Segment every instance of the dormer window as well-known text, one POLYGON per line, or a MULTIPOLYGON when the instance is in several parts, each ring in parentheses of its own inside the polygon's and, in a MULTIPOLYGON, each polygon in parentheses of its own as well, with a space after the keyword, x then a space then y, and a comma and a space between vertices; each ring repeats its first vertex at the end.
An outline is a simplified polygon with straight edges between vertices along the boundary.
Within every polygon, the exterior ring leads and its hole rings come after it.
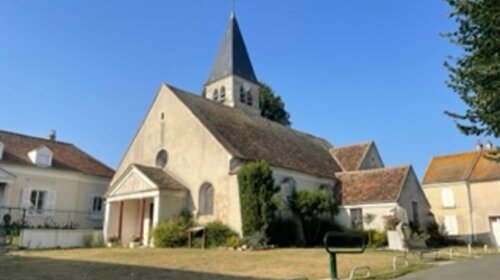
POLYGON ((224 86, 222 86, 220 92, 220 101, 223 102, 225 101, 226 97, 226 90, 224 86))
POLYGON ((52 151, 45 146, 38 148, 28 153, 28 155, 33 164, 37 165, 38 166, 42 166, 46 167, 52 165, 53 153, 52 151))
POLYGON ((213 99, 214 101, 218 101, 219 99, 219 93, 217 89, 215 89, 213 95, 213 99))
POLYGON ((1 161, 3 157, 4 147, 5 145, 1 142, 0 143, 0 159, 1 161))

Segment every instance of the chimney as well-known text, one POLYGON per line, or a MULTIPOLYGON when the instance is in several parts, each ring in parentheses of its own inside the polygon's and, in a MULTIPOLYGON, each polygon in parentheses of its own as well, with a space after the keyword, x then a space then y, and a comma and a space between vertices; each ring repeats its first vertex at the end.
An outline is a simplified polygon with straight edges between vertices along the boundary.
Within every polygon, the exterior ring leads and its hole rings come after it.
POLYGON ((46 138, 49 140, 54 141, 56 140, 56 131, 52 129, 51 129, 46 138))
POLYGON ((481 151, 483 148, 483 143, 482 145, 481 140, 478 140, 476 145, 476 149, 477 151, 481 151))
POLYGON ((488 140, 485 145, 485 149, 488 150, 493 150, 494 148, 494 146, 492 142, 488 140))

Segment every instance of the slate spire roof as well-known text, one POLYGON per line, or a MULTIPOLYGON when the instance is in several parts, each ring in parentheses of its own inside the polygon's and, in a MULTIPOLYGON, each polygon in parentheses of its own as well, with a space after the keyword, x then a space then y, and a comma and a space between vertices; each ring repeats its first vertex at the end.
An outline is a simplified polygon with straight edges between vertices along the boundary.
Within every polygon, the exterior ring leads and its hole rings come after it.
POLYGON ((218 80, 230 75, 235 75, 254 83, 258 83, 257 79, 252 66, 236 17, 232 13, 227 27, 226 28, 222 42, 214 65, 208 79, 207 84, 218 80))

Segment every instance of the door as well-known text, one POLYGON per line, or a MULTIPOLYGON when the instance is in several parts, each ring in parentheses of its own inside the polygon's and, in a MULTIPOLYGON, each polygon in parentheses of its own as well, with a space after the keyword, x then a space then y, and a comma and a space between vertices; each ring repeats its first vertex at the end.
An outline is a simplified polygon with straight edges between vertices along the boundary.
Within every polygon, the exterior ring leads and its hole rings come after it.
POLYGON ((496 243, 497 247, 500 247, 500 217, 493 217, 495 218, 491 218, 491 222, 492 234, 494 238, 495 242, 495 245, 496 243))

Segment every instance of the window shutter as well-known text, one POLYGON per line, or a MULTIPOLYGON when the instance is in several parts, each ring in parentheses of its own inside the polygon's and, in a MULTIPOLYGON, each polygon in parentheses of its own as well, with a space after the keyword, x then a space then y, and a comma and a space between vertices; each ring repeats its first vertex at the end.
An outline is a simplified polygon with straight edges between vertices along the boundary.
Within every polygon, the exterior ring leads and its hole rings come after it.
POLYGON ((32 207, 30 199, 31 191, 31 189, 27 187, 22 189, 20 205, 20 208, 28 209, 32 207))
POLYGON ((455 205, 453 190, 450 188, 443 188, 441 192, 442 206, 445 207, 454 207, 455 205))
POLYGON ((457 217, 454 215, 450 215, 452 216, 445 216, 444 219, 445 229, 449 236, 450 235, 458 235, 458 228, 457 217))
POLYGON ((45 208, 47 216, 48 215, 53 215, 55 209, 56 197, 56 192, 51 190, 52 191, 47 191, 47 203, 45 208))

